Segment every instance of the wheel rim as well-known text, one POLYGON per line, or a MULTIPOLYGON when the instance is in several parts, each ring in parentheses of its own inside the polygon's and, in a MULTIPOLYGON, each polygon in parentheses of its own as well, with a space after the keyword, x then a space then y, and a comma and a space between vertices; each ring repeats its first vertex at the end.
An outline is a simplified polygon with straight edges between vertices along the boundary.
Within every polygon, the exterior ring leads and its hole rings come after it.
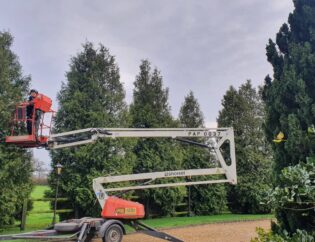
POLYGON ((120 240, 120 235, 119 231, 116 230, 116 229, 112 229, 109 231, 109 235, 108 233, 111 242, 115 242, 120 240))

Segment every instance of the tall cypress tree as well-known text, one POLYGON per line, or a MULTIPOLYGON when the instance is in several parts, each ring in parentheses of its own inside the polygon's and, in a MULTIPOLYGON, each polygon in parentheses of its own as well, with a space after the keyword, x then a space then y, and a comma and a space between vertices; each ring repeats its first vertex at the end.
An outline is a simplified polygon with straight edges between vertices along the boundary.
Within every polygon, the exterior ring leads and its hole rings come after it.
MULTIPOLYGON (((188 187, 188 194, 191 198, 191 207, 193 212, 198 215, 213 214, 219 213, 225 208, 226 204, 226 194, 224 186, 221 184, 212 184, 210 185, 199 185, 188 187)), ((182 127, 195 128, 200 128, 204 127, 204 118, 197 99, 194 96, 193 92, 190 92, 185 98, 184 102, 181 107, 179 115, 179 119, 182 127)), ((212 158, 209 150, 195 146, 189 145, 183 145, 184 152, 183 165, 184 169, 189 169, 207 168, 215 166, 211 162, 212 158)), ((204 142, 204 140, 195 138, 195 141, 200 143, 204 142)), ((199 180, 202 178, 198 177, 199 178, 191 178, 191 180, 199 180)))
POLYGON ((181 107, 180 109, 179 118, 180 122, 183 127, 198 128, 204 127, 204 117, 197 99, 195 97, 192 91, 190 91, 188 95, 185 98, 184 102, 181 107))
MULTIPOLYGON (((31 153, 23 149, 8 145, 4 143, 0 143, 0 222, 0 226, 13 223, 16 215, 21 212, 23 200, 29 197, 31 190, 31 153)), ((17 57, 11 50, 13 38, 9 32, 0 32, 0 118, 0 130, 3 135, 9 135, 11 115, 16 103, 22 101, 22 98, 26 96, 31 78, 23 76, 22 69, 17 57)))
MULTIPOLYGON (((132 127, 141 128, 174 127, 175 123, 172 118, 168 101, 168 89, 163 87, 163 82, 162 77, 157 69, 151 70, 151 65, 149 61, 143 60, 140 66, 140 72, 136 78, 134 85, 133 101, 130 108, 130 112, 132 121, 132 127)), ((139 139, 134 149, 137 160, 136 164, 134 168, 134 173, 150 172, 157 171, 174 170, 179 169, 181 162, 181 153, 179 147, 175 143, 168 139, 152 139, 139 139)), ((181 201, 186 189, 178 188, 164 188, 162 189, 147 189, 138 193, 141 202, 143 202, 147 210, 147 216, 151 213, 162 215, 170 215, 174 210, 175 203, 181 201)))
MULTIPOLYGON (((266 120, 266 133, 270 141, 274 139, 281 131, 284 135, 283 142, 274 143, 272 147, 274 152, 276 185, 283 187, 288 186, 280 177, 281 171, 286 167, 299 164, 306 161, 308 157, 313 157, 315 150, 315 139, 307 130, 311 130, 315 122, 315 37, 315 2, 308 0, 294 0, 295 10, 289 15, 288 24, 283 24, 276 36, 276 43, 270 39, 266 49, 267 53, 267 57, 273 68, 273 78, 267 76, 265 80, 265 84, 263 92, 263 98, 266 104, 267 117, 266 120)), ((315 214, 314 210, 307 210, 308 205, 301 202, 300 194, 296 194, 293 199, 286 205, 291 209, 285 209, 278 207, 276 212, 279 223, 282 229, 285 229, 291 233, 304 228, 310 230, 314 229, 314 220, 315 214), (304 214, 301 209, 306 212, 304 214)))
POLYGON ((261 203, 271 185, 271 162, 269 149, 263 132, 264 112, 262 101, 258 93, 252 86, 249 80, 237 90, 233 86, 228 90, 224 96, 222 102, 223 107, 219 114, 218 123, 218 127, 233 127, 235 134, 235 142, 237 166, 238 185, 228 187, 228 197, 229 207, 233 212, 242 213, 261 213, 270 212, 271 209, 261 203))
MULTIPOLYGON (((83 50, 71 59, 70 68, 66 75, 67 79, 67 83, 63 84, 61 90, 58 95, 59 105, 59 109, 56 116, 55 132, 61 132, 92 127, 127 127, 126 105, 124 101, 125 94, 120 80, 119 69, 115 61, 115 59, 102 44, 96 49, 92 43, 88 42, 83 45, 83 50)), ((99 216, 99 206, 95 202, 95 197, 92 187, 92 179, 101 176, 105 176, 111 174, 117 174, 130 173, 133 165, 129 155, 128 148, 123 140, 110 140, 102 139, 93 144, 77 147, 52 151, 53 167, 59 162, 64 166, 61 176, 60 196, 69 198, 69 203, 63 206, 75 208, 76 216, 99 216)), ((55 175, 53 172, 50 176, 50 184, 54 189, 55 175)))

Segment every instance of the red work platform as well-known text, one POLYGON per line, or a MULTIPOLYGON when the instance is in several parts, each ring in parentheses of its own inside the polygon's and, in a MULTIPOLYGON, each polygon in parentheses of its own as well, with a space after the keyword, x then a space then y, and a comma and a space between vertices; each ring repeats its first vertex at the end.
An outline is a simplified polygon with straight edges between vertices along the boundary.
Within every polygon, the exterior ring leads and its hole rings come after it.
POLYGON ((14 144, 20 147, 27 148, 41 147, 46 146, 48 138, 47 136, 41 136, 36 139, 35 135, 20 135, 18 136, 7 136, 5 140, 6 143, 9 143, 14 144))
POLYGON ((24 102, 17 104, 12 120, 11 134, 5 138, 5 142, 9 144, 13 144, 24 148, 45 147, 47 143, 51 130, 52 119, 54 115, 54 112, 51 108, 52 104, 52 100, 48 97, 42 94, 38 94, 32 102, 24 102))

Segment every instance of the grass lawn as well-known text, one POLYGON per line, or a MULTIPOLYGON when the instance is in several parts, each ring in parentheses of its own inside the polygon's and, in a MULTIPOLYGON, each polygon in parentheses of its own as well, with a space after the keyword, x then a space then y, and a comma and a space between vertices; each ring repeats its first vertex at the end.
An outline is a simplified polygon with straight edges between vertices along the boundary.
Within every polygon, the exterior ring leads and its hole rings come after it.
MULTIPOLYGON (((27 216, 26 225, 27 230, 31 229, 35 229, 48 227, 52 222, 53 218, 53 214, 51 213, 39 213, 37 214, 31 214, 27 216)), ((40 185, 42 186, 35 186, 33 191, 31 195, 31 198, 35 199, 39 199, 44 197, 44 193, 49 190, 49 186, 44 186, 40 185)), ((34 201, 33 204, 33 210, 31 211, 37 212, 50 210, 50 202, 46 201, 34 201)), ((58 214, 56 220, 59 221, 59 219, 58 214)))
POLYGON ((31 194, 31 198, 35 199, 39 199, 44 197, 44 195, 45 191, 49 190, 49 186, 42 185, 39 185, 35 186, 31 194))
MULTIPOLYGON (((51 213, 40 213, 36 214, 29 214, 26 219, 26 231, 41 229, 48 227, 52 222, 53 218, 53 214, 51 213)), ((37 212, 50 210, 50 202, 46 201, 34 201, 33 204, 33 210, 31 211, 37 212)), ((45 191, 49 190, 49 187, 40 185, 41 186, 35 186, 32 192, 31 197, 31 198, 35 199, 39 199, 44 197, 44 195, 45 191)), ((19 233, 20 231, 18 227, 14 228, 5 229, 5 231, 1 231, 0 234, 11 233, 19 233)), ((58 218, 59 220, 58 214, 56 220, 59 221, 58 218)), ((16 224, 20 224, 20 220, 19 222, 18 220, 16 224)))
MULTIPOLYGON (((274 218, 274 215, 268 214, 260 215, 262 214, 237 214, 225 213, 225 214, 206 216, 182 217, 177 217, 157 218, 153 219, 143 220, 144 223, 155 228, 169 228, 174 227, 205 224, 223 222, 244 221, 249 220, 266 219, 270 219, 274 218)), ((26 222, 26 231, 36 230, 39 229, 43 229, 47 227, 52 223, 53 215, 52 213, 39 213, 37 214, 28 214, 26 222)), ((45 191, 49 190, 49 186, 35 186, 31 196, 34 200, 35 199, 43 198, 45 191)), ((34 207, 32 211, 36 211, 37 212, 50 210, 49 202, 34 201, 33 206, 34 207)), ((10 229, 6 229, 4 232, 0 232, 0 234, 11 233, 20 233, 19 228, 14 228, 10 229)), ((127 231, 132 231, 132 229, 128 228, 127 231)), ((57 216, 57 222, 59 219, 57 216)))
POLYGON ((251 220, 264 219, 270 219, 274 218, 274 215, 270 214, 237 214, 225 213, 227 214, 213 215, 205 216, 183 217, 179 217, 159 218, 153 219, 143 220, 144 223, 155 228, 167 228, 183 226, 194 225, 209 224, 211 223, 241 221, 251 220))

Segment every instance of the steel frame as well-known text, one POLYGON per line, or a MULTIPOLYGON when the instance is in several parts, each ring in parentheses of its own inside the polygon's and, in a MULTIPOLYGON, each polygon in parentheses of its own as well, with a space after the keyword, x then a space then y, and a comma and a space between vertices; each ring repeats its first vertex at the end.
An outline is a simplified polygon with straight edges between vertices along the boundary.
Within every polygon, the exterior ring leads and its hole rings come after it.
POLYGON ((80 130, 72 131, 51 135, 48 142, 49 149, 56 149, 77 146, 94 142, 100 138, 150 138, 154 137, 177 138, 187 138, 202 137, 207 139, 205 147, 209 147, 209 151, 214 152, 218 160, 220 167, 204 169, 196 169, 156 172, 103 177, 98 177, 93 180, 93 189, 102 208, 108 196, 107 192, 132 190, 139 189, 169 187, 195 185, 202 184, 227 183, 236 184, 237 182, 234 134, 233 128, 90 128, 80 130), (180 182, 157 184, 147 184, 160 179, 180 177, 205 176, 208 175, 225 175, 225 179, 208 178, 208 180, 192 181, 184 181, 180 182), (132 186, 110 188, 104 189, 103 184, 129 181, 139 181, 146 180, 145 184, 132 186), (221 147, 227 141, 230 146, 230 159, 231 163, 228 165, 225 160, 221 151, 221 147))

